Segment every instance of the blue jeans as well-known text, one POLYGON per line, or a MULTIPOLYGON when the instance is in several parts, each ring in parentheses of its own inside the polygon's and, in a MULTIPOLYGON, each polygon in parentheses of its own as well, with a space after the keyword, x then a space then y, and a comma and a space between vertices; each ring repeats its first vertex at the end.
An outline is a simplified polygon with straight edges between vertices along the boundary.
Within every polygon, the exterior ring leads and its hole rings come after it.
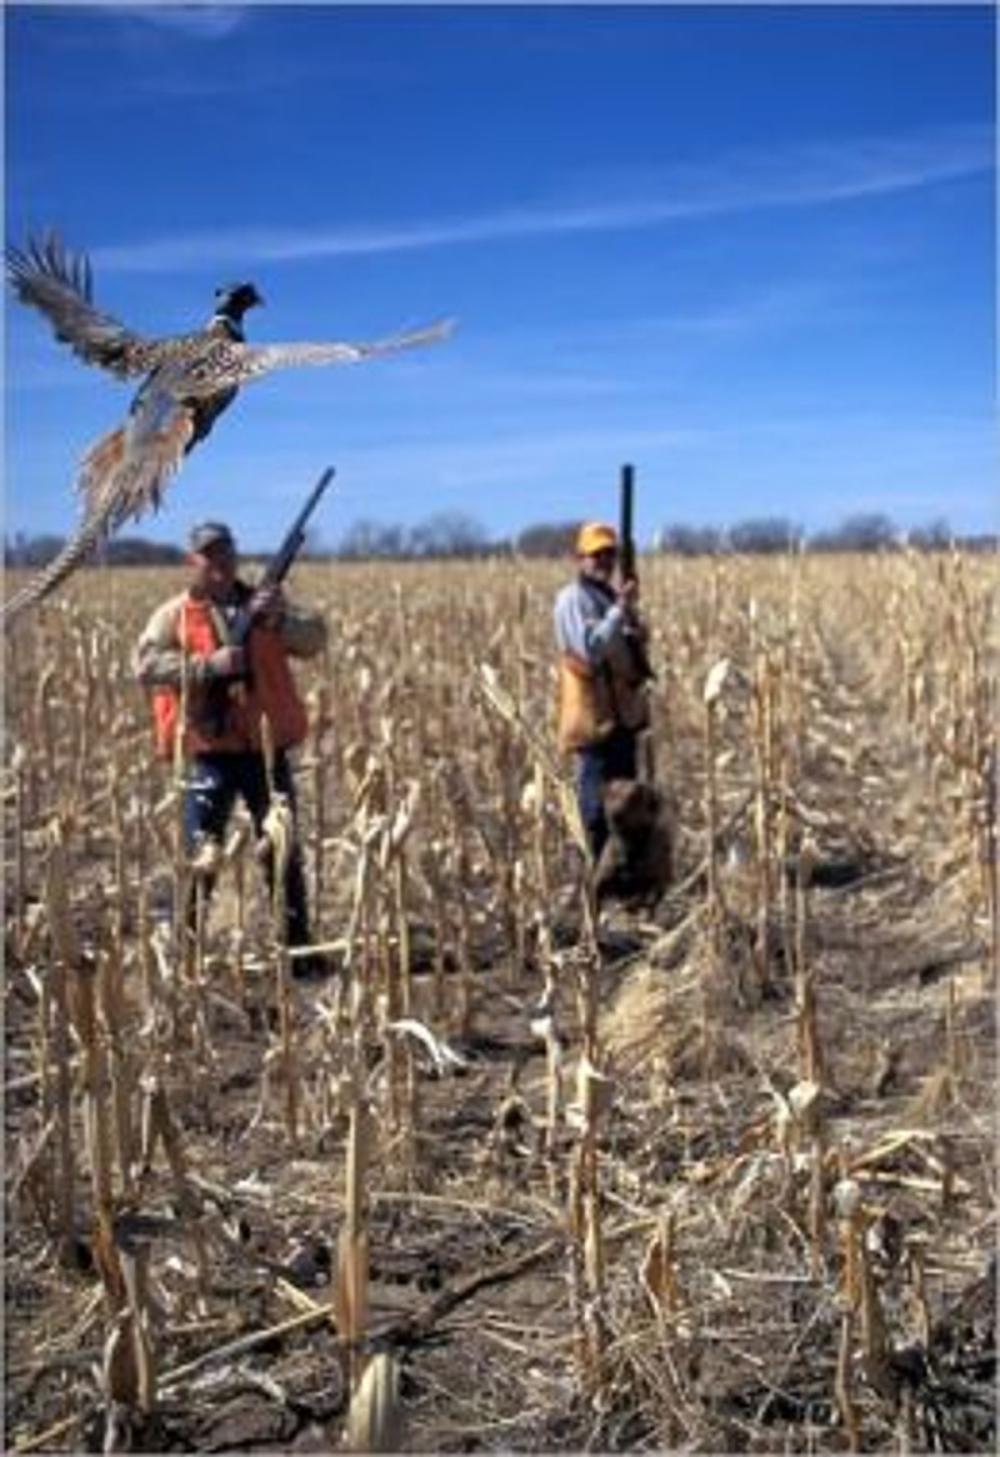
POLYGON ((580 812, 595 860, 599 855, 608 837, 608 828, 603 806, 603 788, 610 779, 620 778, 634 780, 637 776, 637 733, 618 726, 606 739, 578 751, 577 780, 577 795, 580 812))
MULTIPOLYGON (((194 756, 189 764, 184 803, 184 831, 187 848, 190 853, 199 840, 206 837, 221 844, 237 796, 241 797, 249 810, 256 835, 260 837, 270 800, 263 755, 256 752, 207 753, 194 756)), ((304 873, 299 845, 294 840, 285 875, 286 933, 288 946, 302 946, 309 942, 308 914, 304 873)), ((296 807, 294 783, 287 755, 279 750, 274 757, 273 779, 276 791, 287 796, 294 816, 296 807)), ((273 889, 273 866, 267 861, 268 886, 273 889)), ((205 888, 209 895, 213 886, 210 879, 205 888)), ((189 917, 195 908, 192 900, 189 917)))

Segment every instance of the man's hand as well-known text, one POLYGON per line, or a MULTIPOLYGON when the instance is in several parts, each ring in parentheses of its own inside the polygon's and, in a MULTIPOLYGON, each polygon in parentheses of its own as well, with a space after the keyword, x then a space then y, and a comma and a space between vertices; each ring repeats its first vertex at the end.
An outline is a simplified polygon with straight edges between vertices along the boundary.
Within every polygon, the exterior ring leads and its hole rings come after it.
POLYGON ((267 627, 274 628, 279 627, 285 614, 286 607, 284 595, 280 586, 275 584, 258 589, 252 596, 248 605, 251 616, 255 621, 267 627))
POLYGON ((618 601, 627 612, 633 613, 637 610, 639 595, 639 584, 636 579, 631 577, 622 582, 618 589, 617 596, 618 601))
POLYGON ((226 646, 218 649, 205 659, 208 676, 215 679, 222 678, 237 678, 245 676, 247 667, 247 656, 244 648, 233 646, 226 646))

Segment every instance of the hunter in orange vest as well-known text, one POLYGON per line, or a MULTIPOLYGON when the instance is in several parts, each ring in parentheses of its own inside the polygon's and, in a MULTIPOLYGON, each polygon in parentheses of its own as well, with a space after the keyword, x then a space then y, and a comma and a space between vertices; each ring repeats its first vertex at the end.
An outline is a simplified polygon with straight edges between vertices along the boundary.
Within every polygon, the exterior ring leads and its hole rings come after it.
POLYGON ((644 645, 649 634, 637 611, 638 583, 632 578, 616 589, 612 583, 618 554, 618 535, 611 525, 591 521, 580 528, 576 541, 577 576, 558 593, 554 609, 554 625, 559 654, 559 689, 557 735, 560 751, 577 755, 577 798, 595 862, 609 834, 604 806, 604 788, 611 779, 636 779, 638 770, 638 735, 649 725, 648 673, 631 647, 630 635, 644 645))
MULTIPOLYGON (((274 749, 273 786, 295 807, 294 783, 287 751, 305 739, 308 719, 289 665, 289 657, 308 658, 320 652, 326 640, 326 624, 319 614, 291 606, 277 586, 255 592, 237 576, 236 544, 228 525, 208 521, 192 531, 188 560, 193 574, 188 589, 157 608, 141 634, 134 659, 138 681, 150 691, 157 754, 171 758, 179 746, 187 765, 183 823, 189 853, 206 867, 201 881, 207 894, 213 885, 211 848, 220 845, 237 795, 245 800, 259 836, 269 805, 269 787, 262 749, 262 720, 266 714, 274 749), (230 641, 243 615, 249 613, 254 621, 244 648, 230 641)), ((310 942, 301 852, 296 842, 288 861, 285 889, 288 945, 301 948, 310 942)), ((295 959, 292 968, 308 974, 323 968, 307 959, 295 959)))

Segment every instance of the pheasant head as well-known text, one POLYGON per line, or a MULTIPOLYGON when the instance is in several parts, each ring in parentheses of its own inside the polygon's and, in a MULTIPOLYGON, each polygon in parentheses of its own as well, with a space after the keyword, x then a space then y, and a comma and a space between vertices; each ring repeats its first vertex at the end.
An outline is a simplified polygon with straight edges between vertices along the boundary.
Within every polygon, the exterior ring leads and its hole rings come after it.
POLYGON ((223 285, 216 289, 215 318, 222 317, 239 324, 245 314, 250 308, 263 304, 264 300, 252 283, 244 282, 223 285))

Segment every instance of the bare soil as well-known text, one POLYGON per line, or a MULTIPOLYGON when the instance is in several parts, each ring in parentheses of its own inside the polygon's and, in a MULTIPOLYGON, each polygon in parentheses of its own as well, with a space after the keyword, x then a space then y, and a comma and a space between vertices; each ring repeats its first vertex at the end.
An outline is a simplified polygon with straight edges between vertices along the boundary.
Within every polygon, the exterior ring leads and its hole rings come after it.
MULTIPOLYGON (((479 967, 474 1030, 450 1043, 469 1064, 458 1076, 438 1077, 429 1060, 417 1062, 418 1127, 409 1177, 394 1169, 390 1129, 370 1185, 370 1349, 395 1352, 402 1364, 406 1451, 661 1449, 667 1439, 700 1450, 838 1450, 843 1444, 834 1401, 841 1269, 833 1233, 821 1274, 810 1271, 802 1172, 785 1184, 771 1137, 776 1088, 788 1092, 792 1017, 790 982, 777 957, 772 991, 756 1005, 739 942, 723 974, 702 971, 695 893, 664 905, 661 926, 617 916, 605 925, 599 1001, 616 1099, 601 1140, 608 1380, 600 1396, 582 1389, 574 1364, 575 1320, 567 1272, 565 1171, 575 1132, 563 1126, 551 1151, 544 1150, 545 1049, 528 1026, 540 979, 530 968, 479 967), (658 1210, 679 1208, 677 1314, 659 1322, 639 1276, 658 1210), (706 974, 714 1003, 713 1046, 696 1043, 706 974)), ((856 1155, 889 1144, 866 1172, 863 1192, 897 1236, 879 1287, 903 1388, 909 1360, 918 1445, 937 1451, 991 1451, 994 1439, 995 1310, 993 1085, 995 1022, 984 947, 927 910, 936 890, 905 862, 868 871, 849 884, 812 892, 811 952, 819 966, 827 1146, 856 1155), (931 1322, 930 1341, 921 1341, 907 1252, 919 1251, 931 1322), (945 1198, 941 1159, 946 1148, 952 1185, 945 1198)), ((262 1034, 234 1000, 209 1000, 212 1065, 195 1069, 185 1056, 168 1092, 200 1198, 197 1213, 177 1209, 167 1168, 152 1169, 141 1208, 163 1222, 148 1238, 173 1304, 155 1335, 162 1393, 156 1412, 118 1440, 141 1451, 318 1451, 337 1444, 349 1400, 342 1355, 328 1316, 239 1352, 205 1360, 236 1338, 277 1327, 309 1301, 328 1303, 343 1211, 343 1126, 330 1125, 290 1150, 276 1097, 260 1116, 262 1034), (199 1294, 192 1274, 191 1224, 212 1232, 209 1281, 199 1294), (170 1372, 201 1360, 202 1366, 174 1383, 170 1372)), ((81 1189, 79 1237, 69 1264, 58 1261, 22 1187, 5 1224, 7 1443, 22 1445, 52 1429, 51 1450, 101 1450, 107 1424, 98 1375, 103 1358, 102 1305, 81 1189)), ((15 1149, 37 1097, 28 1048, 37 1006, 8 959, 6 1135, 15 1149)), ((859 1399, 872 1432, 891 1442, 902 1396, 883 1397, 859 1378, 859 1399)), ((294 987, 306 1042, 317 1002, 335 1003, 336 984, 294 987)), ((416 1010, 431 1002, 428 972, 414 978, 416 1010)), ((559 1008, 567 1045, 574 1041, 573 1005, 559 1008)), ((24 1163, 8 1157, 8 1188, 24 1163)))

